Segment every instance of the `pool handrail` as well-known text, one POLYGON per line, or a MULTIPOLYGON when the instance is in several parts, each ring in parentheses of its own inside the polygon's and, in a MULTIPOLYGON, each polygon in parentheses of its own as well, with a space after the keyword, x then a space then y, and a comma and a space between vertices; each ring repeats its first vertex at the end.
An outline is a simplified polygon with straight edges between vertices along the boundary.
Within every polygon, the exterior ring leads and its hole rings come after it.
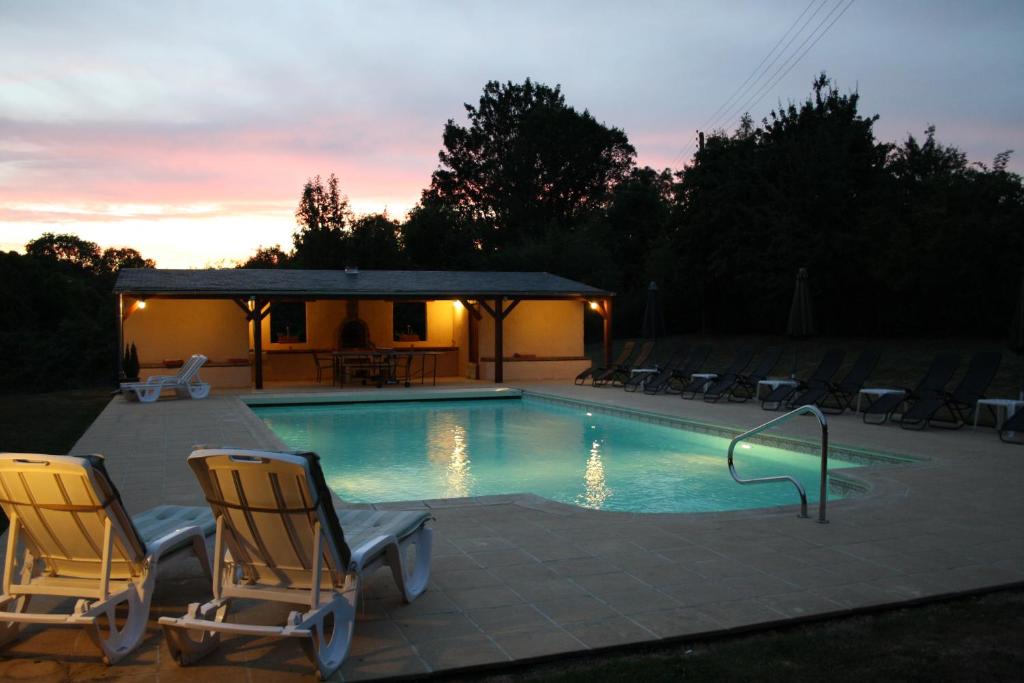
POLYGON ((732 479, 741 484, 768 483, 782 481, 790 481, 797 489, 801 502, 800 517, 807 518, 807 499, 805 489, 799 481, 790 475, 780 475, 747 479, 743 479, 738 476, 734 463, 734 450, 739 443, 749 438, 781 424, 798 415, 811 414, 816 417, 821 427, 821 466, 818 523, 826 523, 828 440, 828 429, 827 418, 818 407, 809 404, 802 406, 738 435, 731 440, 728 450, 728 466, 732 479))

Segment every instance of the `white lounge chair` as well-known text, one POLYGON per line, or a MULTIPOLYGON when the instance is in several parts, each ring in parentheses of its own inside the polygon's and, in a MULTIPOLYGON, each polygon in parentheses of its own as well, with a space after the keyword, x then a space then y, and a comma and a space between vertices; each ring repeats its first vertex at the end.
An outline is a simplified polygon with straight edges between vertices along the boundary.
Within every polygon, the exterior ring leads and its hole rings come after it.
POLYGON ((141 402, 155 402, 159 397, 163 389, 174 389, 179 397, 187 396, 193 399, 199 399, 206 398, 210 392, 210 384, 201 381, 198 374, 201 367, 208 360, 206 356, 201 354, 194 354, 183 365, 175 375, 154 375, 149 377, 143 382, 122 383, 119 388, 127 400, 137 400, 141 402))
POLYGON ((0 645, 15 639, 21 624, 82 626, 109 665, 131 652, 145 635, 159 558, 173 551, 191 549, 209 575, 210 565, 203 537, 214 530, 213 516, 203 507, 160 506, 130 518, 100 456, 75 457, 34 454, 0 453, 0 504, 10 520, 0 602, 0 645), (79 598, 70 614, 26 612, 30 597, 42 595, 79 598), (119 629, 116 610, 123 605, 129 609, 119 629))
POLYGON ((188 458, 216 518, 213 599, 205 604, 192 603, 182 618, 161 618, 171 653, 181 664, 192 663, 219 645, 220 633, 297 638, 322 679, 331 676, 341 665, 351 642, 361 578, 379 567, 388 566, 407 603, 424 591, 429 577, 432 533, 425 525, 432 517, 426 512, 383 512, 371 510, 335 510, 316 453, 282 453, 229 449, 200 448, 188 458), (224 622, 232 598, 262 600, 303 606, 288 615, 285 625, 256 625, 224 622), (410 563, 409 550, 415 547, 415 558, 410 563))

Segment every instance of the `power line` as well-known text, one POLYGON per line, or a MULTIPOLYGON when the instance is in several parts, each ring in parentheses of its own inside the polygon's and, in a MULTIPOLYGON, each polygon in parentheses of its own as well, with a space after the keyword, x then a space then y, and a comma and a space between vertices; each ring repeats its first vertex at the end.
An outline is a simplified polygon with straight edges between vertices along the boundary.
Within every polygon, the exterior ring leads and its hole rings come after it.
POLYGON ((744 106, 734 112, 730 120, 735 119, 736 116, 748 111, 761 102, 768 93, 785 78, 800 61, 828 32, 853 4, 856 0, 845 0, 846 4, 843 6, 844 0, 839 0, 833 8, 825 17, 812 34, 807 37, 797 50, 801 49, 821 26, 831 17, 840 6, 843 7, 828 24, 824 29, 820 31, 810 44, 797 55, 791 56, 789 61, 783 63, 775 73, 784 68, 784 72, 776 78, 774 73, 771 81, 757 91, 744 106), (789 68, 785 68, 787 63, 789 68))
MULTIPOLYGON (((732 109, 728 115, 715 120, 713 126, 723 125, 733 120, 738 115, 746 112, 761 102, 771 89, 783 80, 802 59, 829 31, 848 10, 856 0, 837 0, 836 3, 796 48, 741 107, 732 109)), ((828 1, 823 0, 819 6, 790 39, 779 53, 761 72, 741 96, 739 101, 757 85, 768 71, 810 23, 828 1)), ((812 0, 811 4, 806 7, 763 60, 763 64, 807 12, 816 0, 812 0)), ((685 159, 687 154, 694 146, 691 141, 675 159, 675 163, 685 159)), ((753 72, 757 73, 761 68, 760 64, 753 72)), ((738 90, 744 89, 742 84, 738 90)), ((734 99, 735 93, 729 99, 734 99)), ((744 84, 750 81, 749 77, 744 84)))
MULTIPOLYGON (((791 24, 747 78, 708 118, 699 128, 707 130, 709 122, 715 121, 715 117, 723 110, 732 104, 736 97, 759 71, 786 38, 793 30, 807 12, 818 0, 812 0, 791 24)), ((821 4, 815 12, 800 29, 778 55, 761 72, 749 87, 754 87, 792 42, 820 10, 828 0, 820 0, 821 4)), ((694 143, 690 142, 673 159, 674 163, 684 160, 688 152, 693 149, 694 143)), ((740 96, 745 96, 745 91, 740 96)))

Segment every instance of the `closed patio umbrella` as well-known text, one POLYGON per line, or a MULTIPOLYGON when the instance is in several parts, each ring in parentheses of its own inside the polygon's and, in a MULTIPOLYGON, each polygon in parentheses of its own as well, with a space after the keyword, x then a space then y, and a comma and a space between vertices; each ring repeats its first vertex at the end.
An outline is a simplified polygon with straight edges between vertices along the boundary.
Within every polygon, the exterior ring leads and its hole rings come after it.
MULTIPOLYGON (((1017 301, 1014 310, 1008 344, 1009 348, 1015 353, 1019 355, 1024 355, 1024 267, 1022 269, 1020 288, 1017 301)), ((1021 400, 1024 400, 1024 377, 1022 377, 1019 389, 1021 400)))
POLYGON ((660 336, 664 336, 666 333, 665 321, 658 288, 655 282, 652 281, 649 285, 647 295, 642 330, 642 336, 645 338, 655 340, 660 336))
MULTIPOLYGON (((808 273, 806 268, 801 267, 798 271, 794 293, 790 309, 786 332, 789 337, 799 340, 806 339, 814 335, 814 327, 810 293, 808 283, 808 273)), ((795 377, 797 369, 797 350, 794 348, 794 359, 791 377, 795 377)))

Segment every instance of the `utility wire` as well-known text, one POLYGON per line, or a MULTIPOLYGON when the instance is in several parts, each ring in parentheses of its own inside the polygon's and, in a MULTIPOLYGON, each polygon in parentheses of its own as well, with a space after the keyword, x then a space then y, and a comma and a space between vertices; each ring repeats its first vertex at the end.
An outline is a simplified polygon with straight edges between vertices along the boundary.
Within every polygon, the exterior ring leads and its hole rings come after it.
MULTIPOLYGON (((856 0, 837 0, 836 4, 804 39, 790 55, 740 108, 732 110, 728 116, 715 122, 715 125, 723 125, 734 120, 739 115, 748 111, 762 101, 769 91, 784 79, 802 59, 831 29, 853 4, 856 0), (841 7, 840 11, 836 12, 841 7)), ((802 32, 824 6, 827 0, 823 0, 818 8, 790 40, 779 54, 763 71, 747 90, 748 93, 802 32)), ((685 160, 687 151, 694 146, 691 142, 678 156, 685 160)), ((796 20, 793 25, 808 11, 810 4, 796 20)), ((790 31, 787 31, 779 42, 781 42, 790 31)))
POLYGON ((822 38, 853 4, 855 0, 839 0, 836 4, 818 25, 812 33, 808 35, 789 59, 781 64, 766 83, 741 107, 733 111, 730 117, 726 121, 734 121, 739 116, 751 110, 756 104, 760 103, 769 92, 785 78, 800 61, 822 38), (840 11, 836 12, 841 7, 840 11))
MULTIPOLYGON (((828 0, 821 0, 818 8, 783 48, 767 66, 765 64, 813 5, 820 0, 811 0, 801 13, 796 18, 746 79, 700 126, 700 130, 707 130, 710 122, 716 122, 716 117, 724 110, 733 104, 739 94, 741 99, 749 92, 749 88, 744 92, 744 88, 750 83, 750 88, 755 87, 767 71, 778 60, 793 41, 820 10, 828 0)), ((688 152, 694 147, 694 143, 690 142, 673 158, 674 164, 685 159, 688 152)))

